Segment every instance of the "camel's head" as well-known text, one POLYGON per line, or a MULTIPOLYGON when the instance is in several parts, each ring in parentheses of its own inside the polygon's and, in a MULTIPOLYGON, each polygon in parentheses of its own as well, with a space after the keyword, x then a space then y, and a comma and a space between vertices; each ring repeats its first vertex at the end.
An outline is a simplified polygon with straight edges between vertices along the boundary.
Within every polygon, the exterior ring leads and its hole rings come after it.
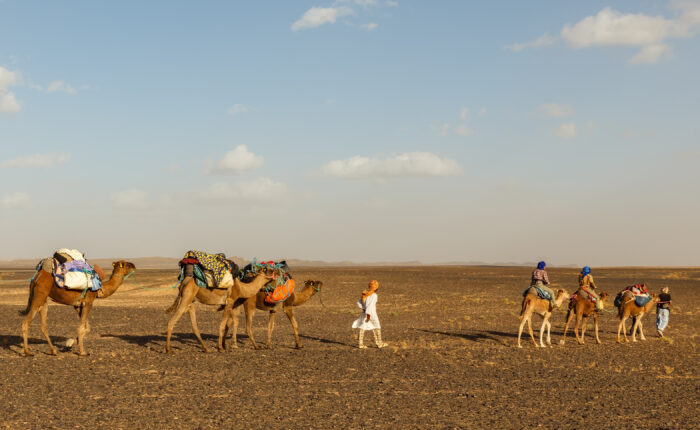
POLYGON ((556 293, 555 300, 560 300, 564 301, 569 299, 570 298, 570 294, 566 291, 562 289, 558 289, 556 293))
POLYGON ((656 303, 660 301, 660 300, 659 296, 655 293, 652 293, 651 296, 651 302, 656 303))
POLYGON ((323 284, 323 282, 322 281, 312 280, 307 280, 304 282, 304 286, 307 287, 313 288, 315 292, 320 292, 322 288, 323 284))
POLYGON ((127 274, 132 272, 136 269, 134 264, 130 262, 128 262, 124 260, 118 260, 120 261, 113 262, 113 273, 118 273, 127 274))
POLYGON ((601 301, 603 302, 610 296, 605 292, 601 292, 599 295, 601 301))

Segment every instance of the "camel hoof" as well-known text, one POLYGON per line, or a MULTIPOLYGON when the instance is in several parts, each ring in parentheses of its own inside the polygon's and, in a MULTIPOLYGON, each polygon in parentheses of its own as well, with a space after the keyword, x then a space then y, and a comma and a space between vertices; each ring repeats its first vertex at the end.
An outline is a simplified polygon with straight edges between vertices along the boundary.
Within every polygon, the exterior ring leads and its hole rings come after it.
POLYGON ((635 339, 633 339, 632 342, 637 342, 637 340, 635 339))
POLYGON ((297 344, 295 348, 298 349, 303 349, 303 347, 300 343, 298 346, 297 344))
POLYGON ((565 341, 564 340, 560 340, 559 343, 559 345, 564 345, 565 343, 565 341))
POLYGON ((601 344, 603 343, 599 340, 597 340, 596 342, 597 344, 601 344))
POLYGON ((261 346, 255 345, 253 346, 255 350, 260 350, 263 348, 259 347, 261 346))
POLYGON ((51 348, 50 355, 56 356, 57 355, 57 351, 54 347, 52 350, 51 348))
POLYGON ((80 357, 84 357, 88 356, 88 353, 84 352, 80 352, 79 355, 80 357))
POLYGON ((33 357, 34 355, 34 353, 28 350, 24 350, 24 356, 27 357, 33 357))
POLYGON ((517 345, 517 348, 522 348, 522 346, 521 345, 517 345))

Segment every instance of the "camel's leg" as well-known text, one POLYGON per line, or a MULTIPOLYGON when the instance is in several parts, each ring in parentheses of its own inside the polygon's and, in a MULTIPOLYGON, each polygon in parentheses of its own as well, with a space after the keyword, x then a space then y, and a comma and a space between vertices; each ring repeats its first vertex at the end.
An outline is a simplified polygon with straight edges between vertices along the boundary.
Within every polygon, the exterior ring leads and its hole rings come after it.
POLYGON ((80 323, 78 329, 78 340, 79 356, 86 356, 87 354, 84 348, 84 337, 89 333, 90 329, 88 322, 88 316, 92 307, 92 303, 88 302, 84 302, 80 307, 79 313, 80 319, 80 323))
POLYGON ((272 349, 272 333, 274 329, 275 321, 275 313, 277 312, 270 311, 269 313, 268 328, 267 339, 267 343, 266 347, 269 349, 272 349))
POLYGON ((168 322, 167 328, 165 349, 167 354, 171 352, 170 345, 170 341, 173 330, 178 321, 194 300, 197 292, 196 288, 198 288, 194 282, 190 282, 184 286, 181 291, 181 299, 173 315, 168 322))
POLYGON ((51 355, 57 355, 57 350, 53 345, 50 338, 48 331, 48 325, 47 321, 48 313, 48 303, 44 303, 40 310, 40 318, 41 330, 50 348, 51 355))
POLYGON ((601 344, 601 342, 599 338, 598 316, 598 314, 597 312, 593 314, 594 321, 594 325, 596 341, 597 344, 601 344))
POLYGON ((548 317, 547 314, 544 315, 540 330, 540 338, 539 336, 540 342, 540 347, 542 347, 544 348, 545 346, 543 342, 543 338, 545 327, 546 326, 548 317))
POLYGON ((219 335, 217 344, 217 348, 220 353, 225 351, 223 338, 226 331, 227 324, 230 324, 229 319, 233 317, 233 309, 234 305, 239 298, 239 294, 233 291, 230 296, 226 299, 226 303, 223 312, 222 318, 220 322, 219 329, 219 335))
POLYGON ((531 314, 527 312, 527 309, 521 316, 521 321, 519 326, 518 335, 518 339, 517 346, 518 348, 522 348, 521 343, 521 336, 523 329, 524 325, 528 322, 527 321, 531 316, 531 314))
POLYGON ((285 313, 287 316, 292 326, 294 333, 296 345, 296 348, 300 349, 302 346, 299 335, 298 330, 298 324, 295 318, 293 308, 292 306, 287 306, 289 307, 284 308, 285 313))
POLYGON ((629 316, 630 315, 623 315, 622 327, 622 331, 624 338, 624 342, 628 343, 629 341, 627 334, 626 321, 629 316))
POLYGON ((582 343, 579 334, 579 330, 582 318, 582 316, 579 312, 576 316, 576 322, 574 327, 574 331, 576 338, 577 342, 580 344, 582 343))
POLYGON ((196 311, 193 303, 188 306, 187 310, 189 315, 193 331, 202 348, 205 353, 209 351, 208 350, 202 338, 197 324, 196 315, 196 311))
POLYGON ((532 316, 529 317, 527 321, 529 333, 535 347, 539 347, 539 346, 536 342, 533 331, 532 326, 532 316))
POLYGON ((551 324, 550 320, 551 316, 551 313, 550 313, 547 319, 547 345, 551 347, 552 346, 551 339, 551 324))
POLYGON ((579 343, 584 344, 585 342, 584 338, 585 336, 585 332, 587 328, 587 316, 583 315, 582 316, 581 335, 581 342, 579 343))
POLYGON ((621 343, 621 339, 620 334, 623 329, 624 324, 624 320, 621 320, 618 325, 617 336, 616 341, 617 343, 621 343))
POLYGON ((645 341, 646 339, 643 332, 643 325, 642 320, 643 314, 638 317, 638 328, 640 336, 641 341, 645 341))
POLYGON ((238 348, 237 341, 238 319, 238 315, 240 311, 240 307, 234 308, 230 317, 227 322, 226 333, 228 330, 232 323, 233 324, 232 337, 231 341, 234 348, 238 348))
POLYGON ((255 306, 251 310, 247 307, 245 308, 246 326, 246 332, 255 350, 260 349, 260 346, 255 342, 253 334, 252 329, 253 316, 255 311, 255 306))
POLYGON ((639 330, 641 322, 641 318, 637 317, 634 324, 632 328, 632 342, 637 342, 636 337, 637 330, 639 330))
POLYGON ((28 334, 31 323, 36 315, 45 304, 50 291, 42 291, 35 282, 30 293, 31 302, 28 307, 29 310, 24 320, 21 325, 21 330, 23 338, 24 354, 26 356, 31 356, 35 355, 31 351, 28 344, 28 334))
POLYGON ((560 345, 564 345, 565 343, 565 339, 568 329, 570 323, 574 315, 574 313, 570 308, 567 313, 566 321, 564 331, 562 338, 559 343, 560 345))

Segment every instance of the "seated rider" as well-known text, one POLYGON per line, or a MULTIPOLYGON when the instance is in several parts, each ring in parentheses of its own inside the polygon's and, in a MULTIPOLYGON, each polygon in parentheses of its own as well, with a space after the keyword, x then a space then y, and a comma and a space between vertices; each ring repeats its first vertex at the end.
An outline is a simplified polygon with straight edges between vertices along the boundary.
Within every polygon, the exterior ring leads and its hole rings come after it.
POLYGON ((550 295, 550 303, 553 308, 556 307, 555 302, 555 293, 549 286, 550 284, 547 273, 545 270, 546 264, 544 261, 540 261, 537 266, 537 268, 533 271, 531 279, 531 286, 535 286, 546 292, 550 295))
POLYGON ((586 292, 589 296, 591 300, 595 305, 596 310, 599 310, 603 309, 602 303, 598 295, 593 291, 596 287, 592 275, 590 274, 591 270, 589 266, 584 266, 582 269, 578 279, 580 289, 586 292))

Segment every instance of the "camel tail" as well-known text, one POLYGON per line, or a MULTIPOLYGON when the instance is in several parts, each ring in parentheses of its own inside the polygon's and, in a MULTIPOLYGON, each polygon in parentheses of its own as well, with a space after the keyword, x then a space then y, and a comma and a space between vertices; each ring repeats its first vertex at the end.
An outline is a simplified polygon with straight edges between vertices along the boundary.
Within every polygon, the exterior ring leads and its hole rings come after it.
POLYGON ((528 297, 525 297, 522 302, 522 304, 521 311, 519 316, 519 320, 522 321, 524 315, 530 300, 528 297))
POLYGON ((27 304, 25 309, 19 311, 19 315, 20 315, 24 316, 28 314, 30 309, 33 297, 33 287, 30 283, 29 295, 27 304))
POLYGON ((168 308, 165 311, 166 314, 169 313, 173 312, 179 305, 181 301, 181 296, 179 293, 178 295, 175 299, 172 305, 168 308))
POLYGON ((36 268, 36 271, 29 283, 29 292, 28 301, 25 309, 19 311, 19 315, 26 315, 29 313, 33 297, 34 290, 35 284, 44 261, 45 260, 40 260, 36 268))

